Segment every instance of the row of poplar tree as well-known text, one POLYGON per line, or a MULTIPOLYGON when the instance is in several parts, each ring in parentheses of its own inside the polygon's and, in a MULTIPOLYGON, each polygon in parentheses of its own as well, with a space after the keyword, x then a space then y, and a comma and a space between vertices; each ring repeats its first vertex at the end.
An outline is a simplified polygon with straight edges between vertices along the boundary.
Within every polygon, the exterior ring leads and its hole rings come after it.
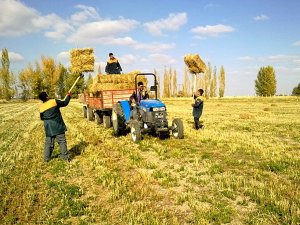
MULTIPOLYGON (((200 88, 204 90, 204 95, 207 97, 218 97, 216 96, 222 97, 224 96, 225 88, 225 71, 222 65, 220 69, 219 75, 217 75, 217 69, 215 65, 213 71, 210 63, 208 61, 206 73, 194 75, 189 73, 187 68, 184 69, 184 75, 183 84, 177 84, 177 73, 175 69, 173 71, 171 67, 168 70, 165 66, 163 80, 163 97, 174 97, 181 96, 179 97, 188 96, 192 96, 193 86, 195 78, 196 80, 196 90, 200 88)), ((153 72, 157 74, 156 70, 153 72)))
POLYGON ((203 74, 199 74, 195 75, 189 73, 186 67, 184 70, 183 84, 177 84, 177 72, 170 67, 169 69, 165 68, 164 72, 163 93, 162 97, 191 96, 194 94, 192 93, 193 89, 194 79, 196 79, 196 90, 200 89, 200 88, 204 90, 204 95, 207 97, 218 97, 216 96, 222 97, 224 96, 225 88, 225 71, 222 65, 220 69, 219 75, 217 75, 217 70, 216 65, 213 70, 210 63, 208 62, 206 72, 203 74))

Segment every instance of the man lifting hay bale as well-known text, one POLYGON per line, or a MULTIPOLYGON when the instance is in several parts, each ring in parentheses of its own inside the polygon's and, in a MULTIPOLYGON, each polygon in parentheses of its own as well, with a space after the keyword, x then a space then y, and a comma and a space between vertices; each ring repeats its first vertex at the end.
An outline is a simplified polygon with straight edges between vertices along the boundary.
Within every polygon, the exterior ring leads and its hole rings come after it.
POLYGON ((72 89, 83 75, 83 72, 94 71, 94 57, 92 48, 86 48, 84 49, 74 49, 70 51, 71 58, 71 72, 80 74, 68 92, 64 100, 53 99, 49 99, 49 98, 46 92, 42 92, 39 94, 39 98, 43 103, 40 107, 40 117, 43 122, 44 120, 44 128, 46 137, 45 141, 44 150, 44 161, 47 162, 51 159, 51 156, 54 148, 54 144, 55 138, 60 146, 61 152, 61 156, 64 160, 69 161, 67 149, 67 143, 65 133, 67 129, 62 117, 60 110, 60 108, 68 105, 70 101, 72 89))
POLYGON ((198 54, 188 54, 184 56, 184 61, 188 68, 190 72, 191 73, 195 75, 194 79, 193 90, 193 96, 196 102, 192 104, 193 110, 193 115, 196 129, 202 128, 204 126, 199 124, 199 119, 202 113, 203 109, 203 99, 202 94, 203 96, 203 90, 199 89, 196 94, 196 82, 197 74, 204 73, 205 73, 206 69, 206 65, 203 61, 198 54))
POLYGON ((184 61, 188 68, 190 73, 194 74, 195 76, 193 87, 193 96, 195 96, 196 88, 196 80, 197 74, 204 73, 205 73, 206 69, 206 65, 203 60, 202 60, 198 54, 188 54, 184 56, 184 61))

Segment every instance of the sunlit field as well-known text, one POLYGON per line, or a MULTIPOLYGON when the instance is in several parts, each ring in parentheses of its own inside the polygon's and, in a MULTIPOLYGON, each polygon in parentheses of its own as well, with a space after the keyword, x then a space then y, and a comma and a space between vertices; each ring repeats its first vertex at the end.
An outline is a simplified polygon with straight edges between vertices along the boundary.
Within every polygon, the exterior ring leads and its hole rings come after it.
POLYGON ((42 122, 39 118, 38 108, 41 102, 36 101, 0 104, 0 224, 105 224, 109 225, 122 224, 260 224, 300 224, 300 99, 295 97, 276 97, 272 98, 236 98, 210 99, 205 102, 203 118, 204 130, 193 130, 192 100, 187 98, 167 99, 163 100, 167 106, 169 121, 178 117, 183 119, 186 137, 182 140, 172 138, 163 140, 147 135, 138 145, 132 142, 130 135, 115 137, 112 129, 107 129, 83 118, 81 104, 73 99, 68 107, 62 109, 63 116, 68 129, 67 133, 68 149, 72 159, 69 164, 60 159, 58 146, 56 145, 52 159, 47 165, 43 161, 44 131, 42 122))

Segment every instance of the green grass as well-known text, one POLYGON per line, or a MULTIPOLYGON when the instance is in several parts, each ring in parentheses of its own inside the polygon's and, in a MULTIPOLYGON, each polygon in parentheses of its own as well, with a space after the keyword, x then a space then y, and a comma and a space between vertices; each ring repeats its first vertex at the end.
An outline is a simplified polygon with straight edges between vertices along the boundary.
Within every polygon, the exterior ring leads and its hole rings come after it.
POLYGON ((67 135, 68 147, 72 161, 67 163, 60 159, 60 152, 57 145, 54 150, 54 158, 47 164, 43 163, 44 132, 42 123, 39 119, 38 107, 40 103, 33 101, 25 103, 0 103, 0 224, 150 224, 291 224, 300 224, 300 218, 300 103, 299 99, 291 97, 275 97, 273 98, 236 98, 210 99, 205 102, 202 120, 205 128, 197 131, 193 129, 193 119, 191 115, 191 99, 180 98, 176 99, 165 99, 170 123, 173 118, 182 118, 185 129, 185 139, 177 140, 173 138, 162 140, 145 135, 143 141, 138 144, 131 142, 130 135, 117 137, 112 134, 112 129, 106 129, 82 118, 82 106, 74 100, 68 107, 61 109, 68 128, 67 135))

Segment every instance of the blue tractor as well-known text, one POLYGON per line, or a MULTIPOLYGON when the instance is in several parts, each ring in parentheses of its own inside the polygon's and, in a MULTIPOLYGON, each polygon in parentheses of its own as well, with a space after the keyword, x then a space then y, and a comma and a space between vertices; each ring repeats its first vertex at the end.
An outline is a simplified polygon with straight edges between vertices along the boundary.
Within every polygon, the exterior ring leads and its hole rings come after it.
POLYGON ((151 99, 147 99, 141 100, 137 107, 136 106, 133 110, 128 100, 122 100, 115 104, 114 104, 112 112, 112 120, 114 132, 117 136, 126 134, 130 130, 131 135, 133 142, 139 142, 142 138, 142 134, 150 134, 154 136, 157 136, 162 139, 170 137, 170 133, 177 139, 184 139, 184 129, 183 124, 181 119, 177 118, 173 120, 171 126, 168 125, 166 106, 164 103, 157 98, 157 84, 156 75, 152 73, 142 73, 136 75, 135 80, 135 92, 138 93, 137 81, 139 76, 154 76, 154 86, 151 86, 150 91, 155 93, 155 98, 151 99))

